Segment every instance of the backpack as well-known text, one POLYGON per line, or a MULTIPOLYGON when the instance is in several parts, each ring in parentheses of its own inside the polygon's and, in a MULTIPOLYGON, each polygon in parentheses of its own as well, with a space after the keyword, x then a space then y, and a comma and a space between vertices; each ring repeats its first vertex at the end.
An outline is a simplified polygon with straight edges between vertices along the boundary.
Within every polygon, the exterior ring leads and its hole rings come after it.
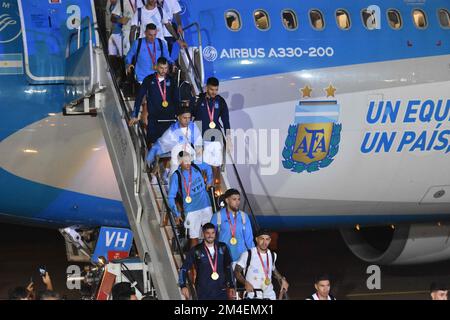
MULTIPOLYGON (((244 271, 244 277, 246 280, 246 274, 247 276, 248 269, 250 265, 252 256, 252 249, 248 249, 250 250, 247 250, 248 255, 246 263, 246 267, 244 271)), ((272 258, 272 265, 274 265, 276 261, 276 254, 274 252, 270 250, 270 251, 272 258)))
MULTIPOLYGON (((143 39, 145 38, 139 38, 138 41, 138 45, 136 55, 133 57, 132 64, 133 65, 136 67, 138 60, 140 52, 142 45, 143 39)), ((157 39, 159 43, 161 53, 161 57, 164 57, 164 53, 162 40, 159 38, 157 38, 157 39)))

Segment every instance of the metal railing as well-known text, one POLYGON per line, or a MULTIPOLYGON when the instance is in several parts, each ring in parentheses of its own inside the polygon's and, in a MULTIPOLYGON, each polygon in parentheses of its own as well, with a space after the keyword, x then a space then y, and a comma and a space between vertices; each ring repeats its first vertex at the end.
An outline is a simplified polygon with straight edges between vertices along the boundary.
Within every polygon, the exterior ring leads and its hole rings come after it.
MULTIPOLYGON (((191 67, 194 71, 194 79, 196 83, 197 88, 199 89, 200 93, 203 93, 203 84, 202 77, 199 70, 198 69, 191 56, 188 48, 185 48, 185 53, 187 57, 189 62, 189 66, 187 68, 188 73, 191 67)), ((183 32, 193 27, 196 27, 197 31, 198 43, 200 50, 202 49, 202 42, 201 31, 199 23, 195 22, 183 28, 183 32)), ((180 35, 181 39, 185 40, 184 39, 183 35, 180 35)))

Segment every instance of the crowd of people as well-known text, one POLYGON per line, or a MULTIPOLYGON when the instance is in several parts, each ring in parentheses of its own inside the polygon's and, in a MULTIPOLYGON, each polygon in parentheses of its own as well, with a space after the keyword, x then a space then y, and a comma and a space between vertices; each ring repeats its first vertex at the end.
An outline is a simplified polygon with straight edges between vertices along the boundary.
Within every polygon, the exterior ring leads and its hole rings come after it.
POLYGON ((8 295, 9 300, 61 300, 60 294, 54 291, 53 284, 49 273, 45 271, 45 274, 41 275, 41 279, 43 284, 45 285, 45 289, 36 292, 35 288, 35 284, 33 280, 26 286, 19 286, 9 290, 8 295))

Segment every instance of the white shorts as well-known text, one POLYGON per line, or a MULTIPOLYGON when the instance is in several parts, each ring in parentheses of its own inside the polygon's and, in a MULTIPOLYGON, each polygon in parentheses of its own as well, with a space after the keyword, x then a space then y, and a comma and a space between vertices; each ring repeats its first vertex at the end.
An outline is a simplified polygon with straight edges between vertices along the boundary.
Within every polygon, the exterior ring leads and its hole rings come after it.
POLYGON ((211 207, 209 207, 204 209, 196 211, 190 212, 187 214, 185 223, 184 224, 185 228, 189 231, 189 239, 203 239, 202 226, 211 221, 213 213, 211 207))
POLYGON ((119 56, 121 57, 127 55, 127 54, 130 49, 129 40, 128 41, 126 37, 123 39, 121 34, 112 34, 109 39, 108 46, 108 51, 110 56, 119 56), (123 49, 122 46, 122 40, 124 40, 123 45, 123 49))
POLYGON ((223 150, 222 145, 220 142, 214 141, 213 142, 209 141, 204 141, 203 161, 211 166, 216 167, 220 167, 223 163, 223 150))

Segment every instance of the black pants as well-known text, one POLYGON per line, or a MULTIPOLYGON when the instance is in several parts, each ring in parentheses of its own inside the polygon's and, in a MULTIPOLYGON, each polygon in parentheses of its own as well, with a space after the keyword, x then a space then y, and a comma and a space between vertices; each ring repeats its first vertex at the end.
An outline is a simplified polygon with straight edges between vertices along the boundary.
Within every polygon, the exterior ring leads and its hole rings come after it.
POLYGON ((228 297, 227 292, 225 288, 221 289, 216 289, 216 290, 209 288, 204 288, 196 287, 197 295, 198 300, 228 300, 228 297))
POLYGON ((159 122, 156 120, 152 119, 148 119, 147 136, 147 142, 150 144, 154 144, 169 128, 175 121, 169 121, 159 122))
POLYGON ((165 37, 166 42, 167 42, 169 54, 172 55, 172 52, 173 46, 176 41, 174 37, 165 37))

